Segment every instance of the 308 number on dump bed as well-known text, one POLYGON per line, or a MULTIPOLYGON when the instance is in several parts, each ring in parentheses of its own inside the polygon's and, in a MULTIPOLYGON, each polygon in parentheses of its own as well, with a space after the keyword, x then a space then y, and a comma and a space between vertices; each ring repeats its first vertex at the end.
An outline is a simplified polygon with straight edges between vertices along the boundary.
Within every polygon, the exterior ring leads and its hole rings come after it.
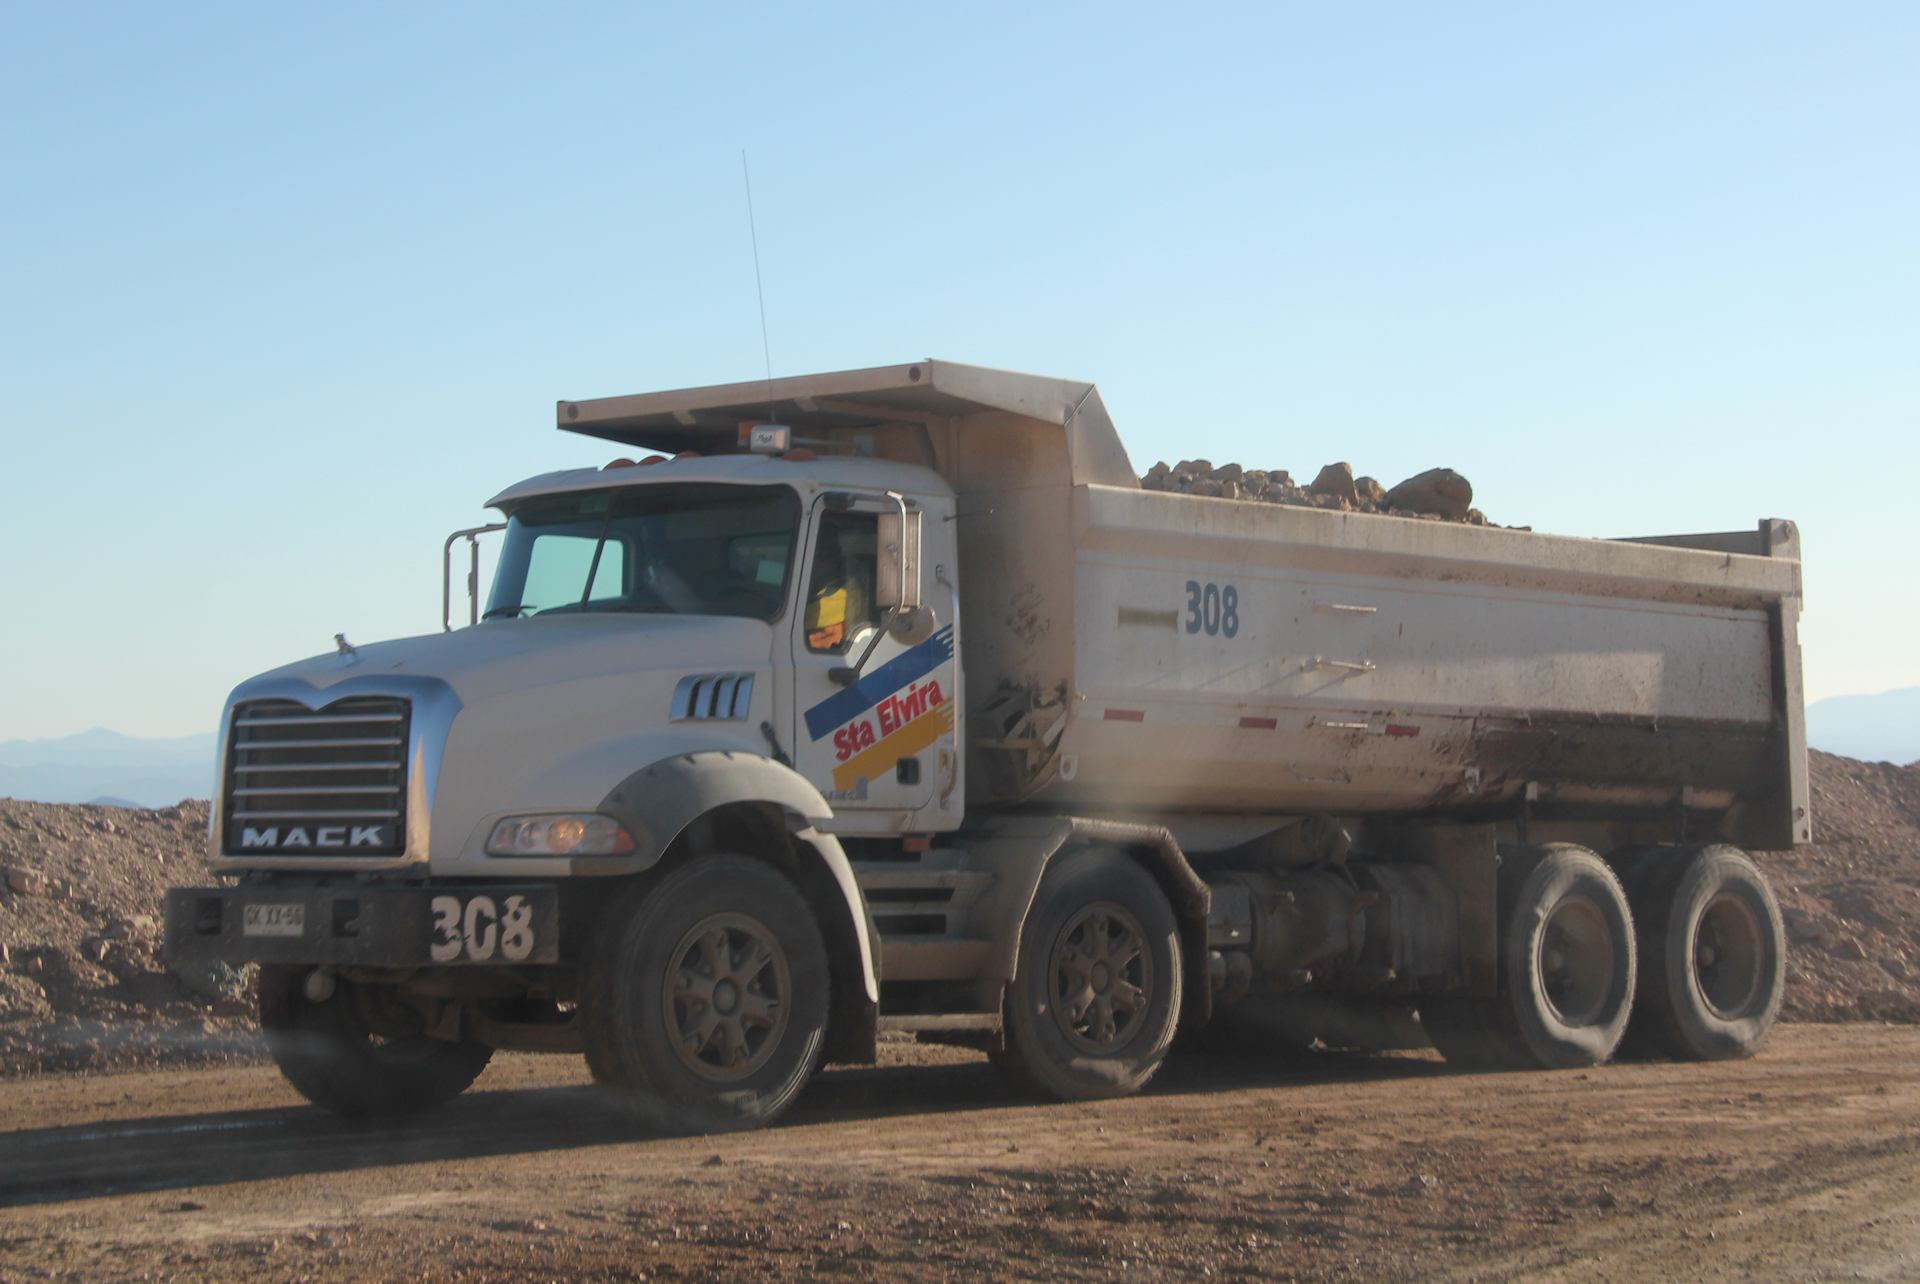
POLYGON ((1185 587, 1188 597, 1185 630, 1188 634, 1205 633, 1209 636, 1235 637, 1239 630, 1239 593, 1234 585, 1188 580, 1185 587))

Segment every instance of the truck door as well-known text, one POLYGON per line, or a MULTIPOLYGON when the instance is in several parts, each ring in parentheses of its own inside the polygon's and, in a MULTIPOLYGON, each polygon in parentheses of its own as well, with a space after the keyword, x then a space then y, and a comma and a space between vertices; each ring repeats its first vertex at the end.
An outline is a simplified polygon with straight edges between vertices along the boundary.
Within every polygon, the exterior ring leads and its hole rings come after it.
POLYGON ((956 750, 957 680, 952 621, 943 621, 923 637, 886 627, 892 605, 918 599, 905 577, 917 577, 917 511, 903 524, 898 501, 890 496, 833 493, 816 503, 798 609, 792 613, 791 636, 795 699, 795 765, 849 821, 845 828, 868 831, 913 828, 911 814, 932 805, 942 776, 951 772, 956 750))

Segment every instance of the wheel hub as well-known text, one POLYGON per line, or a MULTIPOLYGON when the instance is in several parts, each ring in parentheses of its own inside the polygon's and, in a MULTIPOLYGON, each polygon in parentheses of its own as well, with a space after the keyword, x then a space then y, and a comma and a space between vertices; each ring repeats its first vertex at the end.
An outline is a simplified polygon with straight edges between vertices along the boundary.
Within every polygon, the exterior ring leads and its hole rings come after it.
POLYGON ((1125 1046, 1145 1023, 1154 991, 1152 957, 1144 928, 1130 910, 1114 902, 1100 902, 1085 907, 1067 921, 1056 939, 1051 962, 1051 1011, 1057 1027, 1074 1048, 1106 1056, 1125 1046))
POLYGON ((1695 983, 1709 1009, 1722 1020, 1741 1017, 1762 989, 1765 954, 1762 926, 1746 899, 1723 893, 1708 902, 1697 925, 1693 953, 1695 983))
POLYGON ((786 953, 777 937, 760 921, 744 914, 726 913, 709 916, 690 929, 671 953, 662 998, 662 1012, 669 1042, 684 1065, 708 1081, 729 1082, 747 1078, 765 1065, 779 1046, 788 1024, 791 977, 786 953))
POLYGON ((1587 896, 1570 896, 1551 910, 1541 928, 1538 962, 1544 995, 1555 1016, 1569 1027, 1593 1025, 1607 1008, 1612 991, 1616 949, 1602 909, 1587 896))

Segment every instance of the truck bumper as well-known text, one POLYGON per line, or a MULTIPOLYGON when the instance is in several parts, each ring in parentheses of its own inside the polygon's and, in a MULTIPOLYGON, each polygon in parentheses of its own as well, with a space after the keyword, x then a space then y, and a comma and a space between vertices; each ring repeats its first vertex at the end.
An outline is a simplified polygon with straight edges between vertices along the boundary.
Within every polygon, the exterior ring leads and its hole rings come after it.
POLYGON ((547 964, 560 960, 559 890, 549 885, 462 883, 456 886, 393 888, 272 883, 234 887, 169 889, 165 899, 165 951, 169 963, 271 963, 320 966, 420 967, 547 964))

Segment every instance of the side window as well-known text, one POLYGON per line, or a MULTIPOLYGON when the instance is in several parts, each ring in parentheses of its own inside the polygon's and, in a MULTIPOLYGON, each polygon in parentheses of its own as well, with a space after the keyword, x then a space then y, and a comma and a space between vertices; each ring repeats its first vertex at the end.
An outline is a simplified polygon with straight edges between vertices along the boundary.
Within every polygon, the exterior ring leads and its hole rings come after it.
POLYGON ((863 630, 875 624, 874 608, 878 517, 875 513, 825 513, 821 522, 805 611, 807 649, 817 652, 845 652, 863 630))

